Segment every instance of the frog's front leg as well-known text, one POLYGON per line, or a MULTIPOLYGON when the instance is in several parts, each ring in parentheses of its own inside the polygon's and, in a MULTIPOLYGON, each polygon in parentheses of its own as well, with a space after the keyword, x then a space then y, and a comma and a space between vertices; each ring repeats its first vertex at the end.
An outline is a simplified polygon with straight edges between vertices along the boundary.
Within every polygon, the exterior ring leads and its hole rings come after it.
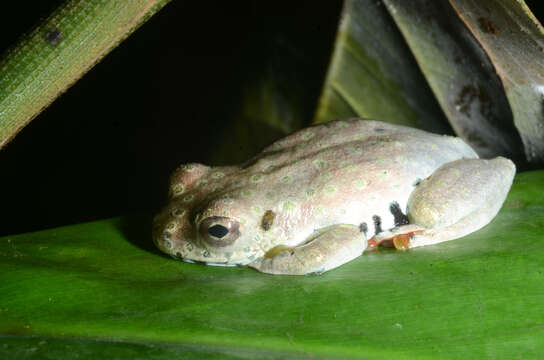
MULTIPOLYGON (((515 172, 515 166, 509 159, 498 157, 491 160, 475 159, 462 159, 448 163, 439 168, 429 177, 421 182, 410 196, 407 206, 407 214, 410 224, 392 230, 387 240, 398 248, 409 248, 433 244, 462 237, 471 233, 481 228, 487 224, 495 217, 502 205, 511 186, 515 172)), ((389 235, 380 234, 382 238, 389 235)))
POLYGON ((280 245, 271 249, 261 258, 249 264, 249 266, 264 273, 275 274, 301 275, 313 273, 320 273, 335 268, 360 256, 367 246, 366 238, 357 226, 341 224, 328 227, 320 230, 305 243, 295 247, 289 247, 280 245))

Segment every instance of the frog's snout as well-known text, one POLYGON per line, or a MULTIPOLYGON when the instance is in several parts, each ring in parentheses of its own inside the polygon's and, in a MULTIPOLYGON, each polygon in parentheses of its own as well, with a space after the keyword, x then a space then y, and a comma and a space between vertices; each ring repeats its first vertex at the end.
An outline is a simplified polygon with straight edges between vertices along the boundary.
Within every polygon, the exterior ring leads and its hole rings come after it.
POLYGON ((165 224, 158 216, 154 219, 153 226, 152 237, 153 241, 158 248, 162 251, 170 255, 174 246, 173 244, 175 239, 175 236, 169 227, 174 227, 169 224, 173 224, 172 222, 168 222, 165 224))

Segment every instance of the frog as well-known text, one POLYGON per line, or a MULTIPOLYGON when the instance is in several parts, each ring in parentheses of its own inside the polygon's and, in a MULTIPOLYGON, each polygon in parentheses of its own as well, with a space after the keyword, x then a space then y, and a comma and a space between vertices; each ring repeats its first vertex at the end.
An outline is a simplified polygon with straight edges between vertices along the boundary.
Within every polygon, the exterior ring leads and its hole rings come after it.
POLYGON ((475 151, 459 137, 435 134, 411 127, 369 119, 351 118, 315 125, 297 131, 275 142, 244 163, 234 166, 208 166, 198 163, 183 164, 174 171, 170 178, 167 203, 153 219, 153 242, 163 252, 183 262, 220 266, 248 266, 263 273, 289 275, 321 274, 347 263, 376 248, 388 247, 403 251, 463 237, 487 225, 498 213, 511 187, 516 168, 511 160, 500 156, 490 159, 481 159, 475 151))

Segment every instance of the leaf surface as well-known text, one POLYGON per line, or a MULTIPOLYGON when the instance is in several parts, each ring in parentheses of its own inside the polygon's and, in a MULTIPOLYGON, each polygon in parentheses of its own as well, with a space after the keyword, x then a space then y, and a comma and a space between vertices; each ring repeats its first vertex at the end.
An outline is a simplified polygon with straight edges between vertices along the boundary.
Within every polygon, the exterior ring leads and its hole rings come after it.
POLYGON ((346 0, 341 19, 333 56, 315 118, 316 123, 341 117, 358 116, 417 127, 439 133, 447 133, 449 126, 483 157, 508 156, 521 165, 525 162, 540 164, 544 161, 544 30, 523 1, 495 0, 417 0, 408 2, 399 0, 346 0))
POLYGON ((0 238, 0 339, 0 358, 24 359, 41 358, 91 358, 97 354, 107 354, 111 358, 130 358, 163 359, 169 356, 224 358, 437 358, 536 358, 544 355, 544 306, 544 238, 541 230, 544 226, 544 171, 519 174, 502 210, 489 226, 462 239, 405 252, 381 251, 367 254, 337 269, 319 276, 271 276, 240 267, 224 268, 182 263, 161 255, 151 244, 149 219, 145 217, 119 218, 0 238))

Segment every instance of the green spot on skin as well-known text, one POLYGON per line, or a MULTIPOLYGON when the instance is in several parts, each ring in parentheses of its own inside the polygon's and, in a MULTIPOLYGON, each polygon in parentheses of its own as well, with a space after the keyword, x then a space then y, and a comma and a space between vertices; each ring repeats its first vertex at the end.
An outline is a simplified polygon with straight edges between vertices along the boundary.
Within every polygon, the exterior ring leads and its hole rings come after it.
POLYGON ((313 197, 315 195, 316 191, 315 189, 311 188, 307 189, 306 189, 305 193, 307 197, 313 197))
POLYGON ((254 194, 253 190, 245 189, 241 191, 242 196, 247 197, 252 197, 254 194))
POLYGON ((317 159, 319 160, 314 160, 313 163, 314 167, 315 167, 319 170, 323 169, 327 166, 327 162, 323 160, 317 159))
POLYGON ((287 175, 283 176, 280 180, 280 182, 284 184, 288 184, 291 183, 292 179, 291 176, 287 175))
POLYGON ((259 183, 263 181, 264 179, 264 175, 262 174, 255 174, 251 176, 250 181, 253 183, 259 183))
POLYGON ((330 172, 326 173, 322 175, 321 176, 322 179, 326 181, 331 180, 333 176, 334 175, 330 172))
POLYGON ((327 147, 330 145, 326 142, 318 142, 317 145, 317 147, 321 148, 326 147, 327 147))
POLYGON ((172 215, 176 217, 180 217, 184 215, 185 213, 185 209, 176 209, 172 211, 172 215))
POLYGON ((253 212, 259 214, 263 212, 262 208, 260 206, 254 205, 256 206, 252 206, 252 208, 251 208, 253 212))
POLYGON ((212 174, 212 178, 216 179, 220 179, 224 177, 225 175, 224 173, 220 172, 215 172, 212 174))
POLYGON ((289 211, 295 209, 296 205, 294 202, 290 201, 286 201, 285 203, 284 201, 283 208, 284 210, 289 211))
POLYGON ((183 184, 177 184, 172 187, 172 193, 177 196, 178 195, 182 194, 184 192, 185 188, 183 184))
POLYGON ((187 164, 182 167, 183 170, 187 172, 192 172, 197 168, 192 164, 187 164))
POLYGON ((212 210, 210 209, 205 210, 202 214, 204 216, 202 217, 207 217, 211 216, 212 212, 212 210))
POLYGON ((358 179, 353 182, 353 183, 356 189, 360 190, 365 188, 367 186, 367 182, 365 180, 361 179, 358 179))
POLYGON ((302 139, 306 141, 312 139, 315 135, 315 133, 308 131, 307 131, 303 133, 301 137, 302 137, 302 139))
POLYGON ((192 199, 193 201, 194 195, 192 194, 185 196, 183 199, 184 202, 190 202, 192 199))
POLYGON ((348 151, 349 153, 355 155, 362 155, 363 153, 363 152, 362 148, 358 147, 352 147, 348 149, 348 151))
POLYGON ((218 184, 213 184, 215 185, 211 186, 211 191, 217 191, 223 188, 222 187, 222 186, 218 184))
POLYGON ((234 203, 234 200, 231 198, 226 198, 222 199, 222 202, 225 204, 229 205, 234 203))
POLYGON ((176 226, 176 224, 172 222, 171 222, 166 225, 166 229, 171 230, 173 230, 176 226))
POLYGON ((383 179, 387 179, 388 177, 388 172, 386 171, 382 171, 380 174, 380 178, 383 179))
POLYGON ((332 185, 327 185, 324 189, 324 190, 327 194, 331 194, 335 192, 336 190, 336 188, 332 185))
POLYGON ((325 213, 325 209, 321 206, 317 206, 319 207, 314 208, 314 214, 317 215, 323 215, 325 213))

